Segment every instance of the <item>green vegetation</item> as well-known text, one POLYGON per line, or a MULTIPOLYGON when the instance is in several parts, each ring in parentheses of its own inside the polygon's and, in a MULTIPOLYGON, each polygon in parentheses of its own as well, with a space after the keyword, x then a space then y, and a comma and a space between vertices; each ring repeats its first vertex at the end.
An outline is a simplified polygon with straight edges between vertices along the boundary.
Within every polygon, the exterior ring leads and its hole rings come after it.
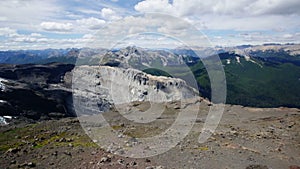
POLYGON ((26 136, 30 134, 33 129, 36 125, 37 124, 32 124, 22 128, 17 128, 6 131, 0 133, 0 151, 6 151, 10 149, 18 148, 18 147, 23 145, 24 143, 19 141, 16 137, 22 135, 26 136))
POLYGON ((277 65, 272 66, 262 63, 262 67, 261 67, 254 63, 241 60, 241 65, 237 64, 232 64, 225 66, 225 71, 228 85, 227 88, 228 93, 227 102, 233 104, 239 104, 247 106, 270 107, 286 106, 289 107, 300 107, 300 82, 299 78, 300 72, 300 67, 290 63, 285 63, 277 65))
MULTIPOLYGON (((11 149, 19 149, 23 147, 30 146, 33 148, 42 148, 46 146, 52 146, 56 147, 65 146, 69 146, 70 144, 74 147, 98 147, 95 143, 91 141, 89 137, 84 134, 77 134, 79 133, 74 134, 74 131, 78 131, 76 130, 72 131, 68 130, 62 131, 60 132, 52 130, 56 125, 51 126, 51 124, 46 125, 41 123, 34 123, 36 124, 31 124, 24 127, 20 127, 12 129, 7 130, 0 133, 0 152, 5 152, 11 149)), ((76 128, 80 129, 80 125, 74 127, 75 130, 76 128)))
MULTIPOLYGON (((226 64, 224 59, 223 62, 226 76, 227 88, 227 103, 231 104, 235 104, 247 106, 262 107, 277 107, 281 106, 292 107, 300 107, 300 67, 294 64, 290 63, 273 64, 269 61, 265 61, 254 59, 255 63, 245 60, 242 56, 240 59, 240 63, 236 62, 235 58, 232 58, 234 56, 228 56, 233 59, 231 64, 226 64)), ((207 89, 210 88, 205 80, 201 80, 203 81, 199 81, 199 85, 207 89)), ((197 79, 207 79, 207 75, 204 74, 197 79)))
MULTIPOLYGON (((245 60, 246 59, 240 55, 240 64, 236 59, 237 54, 231 54, 225 53, 220 55, 223 64, 226 77, 227 89, 227 98, 226 103, 255 107, 278 107, 282 106, 289 107, 300 107, 300 66, 298 66, 298 62, 294 63, 293 61, 290 62, 277 60, 258 58, 252 58, 253 62, 245 60), (230 59, 231 63, 228 65, 226 59, 230 59)), ((211 97, 210 81, 206 70, 202 62, 197 62, 199 63, 192 64, 188 67, 185 65, 173 67, 171 66, 164 67, 162 71, 153 70, 145 72, 155 75, 165 75, 165 71, 172 76, 186 80, 186 76, 190 75, 189 71, 192 71, 195 78, 198 84, 199 90, 202 96, 210 99, 211 97)))

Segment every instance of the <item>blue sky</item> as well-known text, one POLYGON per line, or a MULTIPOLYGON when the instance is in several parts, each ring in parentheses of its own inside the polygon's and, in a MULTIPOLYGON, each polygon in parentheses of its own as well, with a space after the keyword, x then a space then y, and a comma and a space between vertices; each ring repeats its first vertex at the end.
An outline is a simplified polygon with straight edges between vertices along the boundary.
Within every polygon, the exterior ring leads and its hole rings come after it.
POLYGON ((0 0, 0 50, 27 49, 61 48, 82 47, 97 47, 110 48, 116 44, 129 45, 134 45, 146 47, 173 47, 185 44, 195 46, 230 46, 246 44, 281 43, 300 43, 300 0, 241 0, 237 1, 223 0, 213 0, 209 1, 199 0, 62 0, 0 0), (151 36, 144 32, 152 32, 151 36), (156 32, 157 36, 153 36, 156 32))

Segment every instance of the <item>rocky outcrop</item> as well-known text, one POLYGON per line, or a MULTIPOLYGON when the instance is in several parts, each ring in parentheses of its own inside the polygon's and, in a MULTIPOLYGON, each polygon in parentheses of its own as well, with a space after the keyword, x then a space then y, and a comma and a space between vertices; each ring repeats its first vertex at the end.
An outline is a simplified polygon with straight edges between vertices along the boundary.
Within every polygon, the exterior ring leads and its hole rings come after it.
POLYGON ((59 64, 50 64, 46 65, 0 65, 0 71, 1 75, 0 82, 0 116, 22 116, 37 120, 42 119, 56 118, 74 116, 71 108, 72 102, 72 96, 71 92, 64 83, 64 77, 67 71, 71 71, 74 66, 73 65, 59 64))
POLYGON ((125 104, 138 101, 163 102, 170 102, 193 97, 197 95, 197 91, 186 84, 186 82, 180 79, 167 77, 150 75, 138 70, 129 68, 128 69, 104 66, 79 66, 74 69, 73 74, 73 89, 74 99, 77 105, 91 105, 86 111, 97 113, 92 105, 97 105, 101 111, 105 111, 113 105, 125 104))
POLYGON ((84 111, 88 113, 95 113, 108 110, 115 104, 125 104, 137 101, 168 102, 184 98, 188 98, 197 95, 197 91, 187 85, 185 81, 179 79, 167 77, 150 75, 138 70, 130 68, 129 69, 105 66, 78 66, 71 72, 73 65, 59 64, 49 64, 47 65, 1 65, 0 70, 2 77, 0 80, 0 107, 1 109, 0 116, 24 116, 32 119, 55 118, 74 116, 73 101, 75 101, 75 105, 79 105, 86 104, 89 109, 84 111), (71 86, 73 88, 75 99, 72 99, 72 95, 71 86))

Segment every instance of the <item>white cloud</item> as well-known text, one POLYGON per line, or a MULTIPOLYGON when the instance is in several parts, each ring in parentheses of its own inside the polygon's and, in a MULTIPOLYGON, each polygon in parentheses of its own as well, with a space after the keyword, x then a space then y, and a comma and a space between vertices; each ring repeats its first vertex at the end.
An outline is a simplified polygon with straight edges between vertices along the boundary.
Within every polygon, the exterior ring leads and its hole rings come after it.
POLYGON ((159 12, 173 15, 178 16, 187 16, 203 14, 219 14, 232 15, 247 16, 267 14, 300 14, 299 10, 300 6, 300 0, 241 0, 237 1, 227 0, 212 0, 208 1, 198 0, 173 0, 173 3, 171 3, 167 0, 145 0, 135 5, 135 10, 143 13, 146 12, 159 12))
POLYGON ((3 27, 1 28, 0 29, 0 36, 4 36, 9 37, 13 36, 17 34, 17 31, 8 27, 3 27))
POLYGON ((255 0, 257 1, 252 1, 252 3, 248 3, 250 4, 245 8, 248 12, 253 11, 253 14, 274 14, 283 15, 296 14, 300 14, 299 7, 300 9, 300 1, 298 0, 255 0))
POLYGON ((227 0, 213 0, 209 1, 197 0, 173 0, 172 3, 167 0, 144 0, 135 5, 135 10, 142 13, 155 12, 171 15, 178 17, 178 20, 183 19, 188 20, 200 29, 205 29, 224 30, 229 29, 242 31, 247 30, 287 30, 299 28, 300 24, 299 25, 300 4, 300 0, 241 0, 237 1, 227 0))
POLYGON ((12 38, 6 41, 2 42, 2 45, 0 46, 0 50, 9 50, 30 49, 36 49, 57 48, 79 48, 86 47, 86 43, 87 43, 91 41, 93 36, 91 35, 86 35, 81 38, 65 38, 61 39, 49 38, 41 38, 33 37, 29 35, 19 35, 19 37, 12 38))
POLYGON ((7 21, 8 20, 7 17, 3 16, 0 16, 0 21, 7 21))
POLYGON ((175 10, 174 6, 171 4, 170 4, 168 0, 147 0, 140 2, 134 7, 135 9, 136 10, 140 12, 152 12, 165 13, 174 14, 175 10))
POLYGON ((289 17, 278 15, 265 15, 257 17, 251 16, 253 17, 234 17, 226 15, 219 16, 211 15, 206 15, 206 16, 198 20, 193 21, 193 23, 196 27, 200 29, 221 30, 227 30, 246 31, 267 30, 286 30, 295 28, 299 27, 299 22, 296 22, 297 18, 298 17, 292 17, 294 16, 289 17))
POLYGON ((80 26, 89 28, 90 29, 98 29, 102 27, 103 27, 103 24, 104 26, 106 22, 103 20, 92 17, 91 18, 87 18, 75 21, 79 24, 80 24, 80 26))
POLYGON ((286 35, 285 33, 282 37, 285 39, 293 39, 295 35, 288 33, 286 35))
MULTIPOLYGON (((300 42, 299 28, 300 0, 241 0, 237 1, 227 0, 213 0, 209 1, 199 0, 144 0, 137 3, 134 7, 135 11, 128 7, 118 3, 119 7, 113 4, 119 0, 110 0, 98 6, 98 0, 92 0, 87 3, 80 0, 75 2, 70 0, 65 2, 54 0, 45 1, 35 0, 0 0, 0 26, 1 46, 5 48, 30 48, 34 47, 39 48, 57 48, 83 46, 91 39, 99 41, 108 47, 118 41, 129 35, 145 32, 155 32, 158 34, 163 34, 176 35, 181 40, 188 40, 196 44, 199 39, 185 36, 197 34, 200 32, 191 32, 193 28, 188 28, 194 26, 200 30, 206 30, 213 32, 208 35, 215 45, 225 44, 230 45, 249 43, 257 44, 267 42, 300 42), (175 16, 175 18, 162 15, 158 16, 150 15, 130 16, 137 11, 143 13, 152 12, 163 13, 168 15, 175 16), (44 31, 61 34, 53 38, 52 34, 43 34, 44 31), (228 32, 232 32, 231 36, 222 33, 223 29, 228 32), (61 33, 68 33, 67 38, 61 33), (97 36, 94 35, 96 29, 97 36), (21 33, 26 31, 26 35, 21 33)), ((166 40, 155 41, 156 44, 167 44, 166 40)), ((142 38, 135 42, 141 43, 142 38)), ((146 44, 151 43, 150 39, 146 44)))
POLYGON ((62 32, 68 32, 72 30, 73 28, 73 24, 71 23, 66 23, 50 22, 42 22, 40 25, 42 29, 47 31, 62 32))
POLYGON ((109 20, 118 20, 122 18, 113 10, 109 8, 103 8, 101 11, 101 15, 104 19, 109 20))
POLYGON ((42 37, 43 35, 39 33, 31 33, 30 36, 35 37, 42 37))
POLYGON ((92 39, 94 36, 91 34, 86 34, 81 38, 86 39, 92 39))
POLYGON ((55 2, 57 1, 51 1, 29 0, 1 0, 0 3, 0 16, 5 16, 1 19, 6 21, 1 25, 5 25, 19 29, 21 28, 24 29, 36 29, 33 25, 40 23, 47 18, 55 17, 58 13, 58 11, 62 11, 62 8, 55 2))
POLYGON ((43 36, 43 35, 34 32, 30 34, 21 34, 17 32, 17 30, 9 28, 10 27, 3 27, 5 28, 0 28, 0 36, 2 36, 6 37, 6 40, 1 43, 8 44, 10 45, 8 45, 10 48, 16 45, 18 45, 21 47, 23 47, 25 43, 35 43, 42 42, 43 36))
MULTIPOLYGON (((180 41, 202 44, 203 43, 198 41, 200 40, 193 37, 198 37, 202 34, 187 22, 183 20, 179 20, 174 17, 166 15, 152 14, 148 14, 143 16, 129 16, 117 21, 112 21, 108 23, 95 34, 93 43, 90 45, 96 45, 109 48, 118 42, 126 40, 128 37, 135 36, 139 37, 141 35, 145 33, 148 34, 152 34, 157 36, 161 36, 161 35, 174 37, 174 39, 178 39, 180 41)), ((151 41, 140 39, 136 39, 130 42, 137 42, 137 46, 143 45, 147 44, 149 48, 162 43, 166 46, 169 43, 169 45, 174 47, 174 42, 171 43, 164 41, 151 41)))
POLYGON ((37 38, 29 37, 17 37, 19 38, 15 38, 14 41, 17 42, 32 43, 33 43, 37 42, 37 38))

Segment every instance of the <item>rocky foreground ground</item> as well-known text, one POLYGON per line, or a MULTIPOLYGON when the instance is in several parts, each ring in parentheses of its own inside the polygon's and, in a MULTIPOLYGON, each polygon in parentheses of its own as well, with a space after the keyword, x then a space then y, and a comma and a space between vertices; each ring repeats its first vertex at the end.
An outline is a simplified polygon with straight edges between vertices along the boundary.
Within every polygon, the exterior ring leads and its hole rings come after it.
MULTIPOLYGON (((209 139, 204 143, 198 143, 198 138, 204 123, 209 107, 205 102, 200 103, 200 110, 196 122, 191 131, 186 138, 169 151, 159 155, 147 158, 129 158, 117 155, 111 150, 100 148, 101 142, 93 139, 83 130, 77 118, 69 118, 46 120, 37 122, 22 118, 12 119, 9 125, 1 126, 0 141, 0 168, 108 168, 145 168, 149 169, 170 168, 179 169, 184 168, 207 169, 212 168, 229 169, 233 168, 250 169, 298 169, 300 165, 300 110, 289 108, 252 108, 237 106, 226 105, 222 119, 217 129, 209 139)), ((134 142, 138 142, 139 138, 155 135, 163 131, 173 123, 175 117, 180 109, 176 103, 171 103, 166 106, 165 112, 156 120, 157 122, 150 125, 144 124, 136 124, 125 121, 112 111, 105 113, 112 118, 110 122, 114 132, 134 138, 134 142)), ((146 109, 144 103, 136 103, 133 106, 139 109, 146 109)), ((90 131, 97 130, 97 124, 87 129, 90 131)), ((134 144, 128 142, 125 148, 130 149, 134 144)), ((104 138, 106 133, 102 133, 104 138)))

